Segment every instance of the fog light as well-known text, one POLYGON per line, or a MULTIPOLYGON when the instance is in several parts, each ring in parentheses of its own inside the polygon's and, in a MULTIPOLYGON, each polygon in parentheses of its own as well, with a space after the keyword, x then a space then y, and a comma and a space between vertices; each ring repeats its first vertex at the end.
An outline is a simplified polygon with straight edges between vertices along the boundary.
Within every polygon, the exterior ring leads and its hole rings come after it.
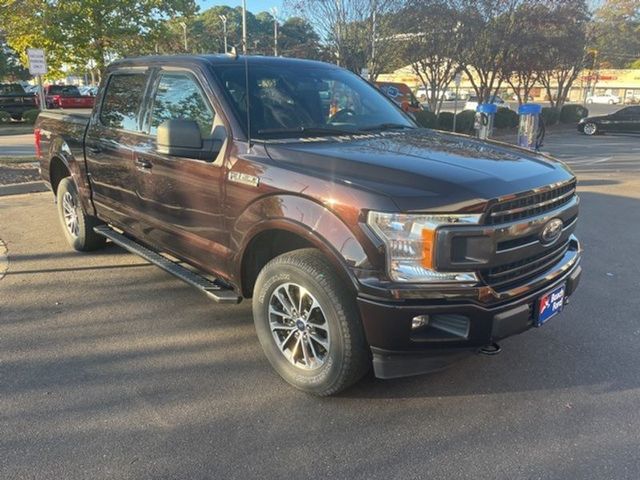
POLYGON ((411 329, 413 330, 424 327, 429 324, 429 315, 420 315, 413 318, 411 324, 411 329))

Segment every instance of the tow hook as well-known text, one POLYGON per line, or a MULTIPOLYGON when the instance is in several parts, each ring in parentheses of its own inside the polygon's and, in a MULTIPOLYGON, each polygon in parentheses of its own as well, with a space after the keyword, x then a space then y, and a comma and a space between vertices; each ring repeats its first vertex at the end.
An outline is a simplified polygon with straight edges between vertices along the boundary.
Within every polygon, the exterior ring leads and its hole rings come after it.
POLYGON ((499 354, 502 350, 499 344, 498 344, 494 342, 492 343, 484 346, 479 349, 478 353, 483 355, 492 356, 499 354))

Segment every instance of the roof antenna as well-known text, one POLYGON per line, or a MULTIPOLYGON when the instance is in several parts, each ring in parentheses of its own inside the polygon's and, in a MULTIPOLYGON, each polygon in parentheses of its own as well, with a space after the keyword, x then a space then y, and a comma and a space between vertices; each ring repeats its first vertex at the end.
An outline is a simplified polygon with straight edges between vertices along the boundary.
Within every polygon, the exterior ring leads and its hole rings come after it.
MULTIPOLYGON (((245 98, 246 104, 247 126, 247 133, 248 149, 250 150, 252 146, 251 139, 251 127, 250 112, 249 89, 249 83, 248 60, 248 55, 243 55, 244 64, 245 70, 245 98)), ((227 54, 228 55, 235 60, 239 58, 236 46, 232 46, 230 50, 227 54)))

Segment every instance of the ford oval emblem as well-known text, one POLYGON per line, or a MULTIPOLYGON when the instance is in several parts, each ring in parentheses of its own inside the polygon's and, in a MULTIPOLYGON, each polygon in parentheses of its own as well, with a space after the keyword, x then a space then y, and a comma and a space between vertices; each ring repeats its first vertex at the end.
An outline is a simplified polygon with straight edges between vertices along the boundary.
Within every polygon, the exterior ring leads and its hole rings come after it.
POLYGON ((544 227, 540 235, 540 240, 542 244, 546 245, 550 245, 556 242, 560 237, 562 233, 563 227, 563 221, 558 218, 554 218, 547 222, 544 227))

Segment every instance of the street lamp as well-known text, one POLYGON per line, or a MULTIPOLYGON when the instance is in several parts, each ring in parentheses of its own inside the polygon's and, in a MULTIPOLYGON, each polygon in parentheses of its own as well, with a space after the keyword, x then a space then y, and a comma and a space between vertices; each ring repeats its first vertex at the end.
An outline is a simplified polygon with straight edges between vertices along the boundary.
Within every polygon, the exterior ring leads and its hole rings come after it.
POLYGON ((273 6, 270 10, 270 11, 273 17, 274 23, 274 56, 278 57, 278 31, 277 8, 273 6))
POLYGON ((185 52, 188 52, 187 32, 187 26, 185 22, 180 22, 181 27, 183 28, 183 32, 184 48, 185 52))
POLYGON ((219 17, 223 24, 224 47, 224 51, 225 55, 228 51, 227 40, 227 17, 224 15, 219 15, 219 17))

